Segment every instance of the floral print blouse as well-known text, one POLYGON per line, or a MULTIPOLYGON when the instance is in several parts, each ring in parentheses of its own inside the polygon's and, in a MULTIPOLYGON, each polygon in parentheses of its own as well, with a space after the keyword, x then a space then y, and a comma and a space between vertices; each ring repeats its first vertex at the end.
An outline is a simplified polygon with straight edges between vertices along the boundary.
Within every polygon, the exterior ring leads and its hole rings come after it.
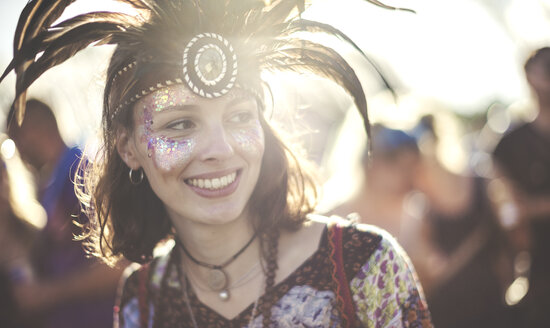
MULTIPOLYGON (((406 255, 394 239, 385 232, 371 226, 358 224, 342 227, 343 267, 356 314, 355 322, 362 327, 432 327, 430 316, 422 291, 418 283, 414 269, 406 255)), ((277 300, 272 308, 272 327, 342 327, 342 317, 336 306, 336 292, 331 261, 331 247, 327 231, 332 228, 325 228, 318 250, 297 269, 273 289, 277 300)), ((148 301, 148 327, 193 327, 182 293, 176 270, 165 275, 169 254, 154 260, 147 285, 148 301), (166 289, 161 297, 159 291, 163 275, 167 277, 166 289), (162 308, 162 322, 155 322, 155 313, 162 308)), ((140 328, 140 310, 138 295, 140 289, 139 270, 134 267, 128 270, 119 301, 115 309, 115 327, 126 328, 140 328)), ((253 308, 252 304, 232 320, 226 319, 200 302, 188 285, 190 306, 198 327, 262 327, 262 316, 259 312, 255 318, 251 318, 253 308)), ((264 297, 259 298, 260 306, 264 297)))

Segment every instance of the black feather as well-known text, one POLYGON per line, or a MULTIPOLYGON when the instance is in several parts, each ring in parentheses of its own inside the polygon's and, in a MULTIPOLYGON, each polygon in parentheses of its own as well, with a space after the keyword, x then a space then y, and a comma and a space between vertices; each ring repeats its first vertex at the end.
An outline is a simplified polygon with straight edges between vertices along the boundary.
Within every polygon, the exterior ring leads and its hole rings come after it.
POLYGON ((364 125, 368 136, 370 136, 370 126, 365 95, 359 79, 351 67, 337 52, 332 49, 309 41, 301 40, 292 40, 288 42, 288 48, 284 48, 269 55, 265 61, 261 63, 265 69, 272 71, 278 71, 282 70, 298 72, 309 72, 329 79, 340 85, 352 96, 357 107, 364 121, 364 125), (294 43, 295 47, 291 47, 294 43))
MULTIPOLYGON (((59 18, 64 10, 73 0, 60 0, 56 1, 38 0, 28 2, 23 11, 17 25, 14 40, 14 58, 24 44, 29 42, 41 32, 47 29, 55 20, 59 18)), ((21 124, 24 116, 25 108, 25 92, 20 92, 16 98, 14 104, 17 122, 21 124)), ((31 63, 30 59, 19 63, 13 67, 17 75, 17 84, 21 84, 20 77, 31 63)), ((2 77, 5 77, 5 72, 2 77)))

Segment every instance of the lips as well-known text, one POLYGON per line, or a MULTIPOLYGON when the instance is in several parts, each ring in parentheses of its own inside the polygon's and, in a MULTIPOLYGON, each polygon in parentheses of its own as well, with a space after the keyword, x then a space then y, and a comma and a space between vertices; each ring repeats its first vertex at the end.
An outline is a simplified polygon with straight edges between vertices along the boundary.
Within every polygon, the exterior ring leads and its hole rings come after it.
POLYGON ((234 170, 227 172, 210 174, 184 179, 185 183, 194 191, 201 196, 209 198, 226 196, 234 192, 238 185, 241 170, 234 170))

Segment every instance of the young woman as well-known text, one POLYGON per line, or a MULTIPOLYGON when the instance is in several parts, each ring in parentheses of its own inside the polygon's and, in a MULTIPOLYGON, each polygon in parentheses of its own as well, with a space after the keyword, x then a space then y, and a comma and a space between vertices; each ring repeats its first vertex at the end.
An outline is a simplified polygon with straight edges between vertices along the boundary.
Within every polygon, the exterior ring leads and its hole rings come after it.
POLYGON ((88 246, 93 253, 111 262, 121 257, 143 264, 128 270, 129 277, 122 283, 119 305, 114 309, 119 327, 282 327, 309 326, 326 327, 431 326, 428 312, 412 266, 392 238, 372 227, 357 225, 341 219, 337 223, 311 215, 316 201, 315 183, 308 172, 263 116, 265 83, 259 74, 263 71, 309 71, 334 80, 351 94, 369 127, 363 90, 351 67, 332 49, 298 36, 297 33, 329 33, 351 43, 345 35, 328 25, 301 19, 305 1, 224 1, 202 0, 154 1, 126 0, 142 14, 134 17, 118 13, 91 13, 50 26, 66 4, 59 1, 48 4, 33 0, 25 9, 16 34, 14 68, 18 75, 16 102, 22 117, 24 90, 40 73, 90 44, 116 44, 106 78, 103 121, 103 148, 98 157, 82 164, 83 174, 77 187, 85 212, 90 217, 88 246), (161 244, 175 246, 153 257, 153 250, 161 244))

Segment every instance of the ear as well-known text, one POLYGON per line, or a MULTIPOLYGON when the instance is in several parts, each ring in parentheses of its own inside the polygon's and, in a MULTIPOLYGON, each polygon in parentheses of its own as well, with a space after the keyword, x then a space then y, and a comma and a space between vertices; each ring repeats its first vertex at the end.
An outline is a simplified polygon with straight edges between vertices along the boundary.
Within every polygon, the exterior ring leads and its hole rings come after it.
POLYGON ((128 131, 124 130, 119 133, 116 146, 119 154, 122 159, 130 169, 136 170, 140 168, 141 164, 139 160, 138 151, 133 138, 128 134, 128 131))

